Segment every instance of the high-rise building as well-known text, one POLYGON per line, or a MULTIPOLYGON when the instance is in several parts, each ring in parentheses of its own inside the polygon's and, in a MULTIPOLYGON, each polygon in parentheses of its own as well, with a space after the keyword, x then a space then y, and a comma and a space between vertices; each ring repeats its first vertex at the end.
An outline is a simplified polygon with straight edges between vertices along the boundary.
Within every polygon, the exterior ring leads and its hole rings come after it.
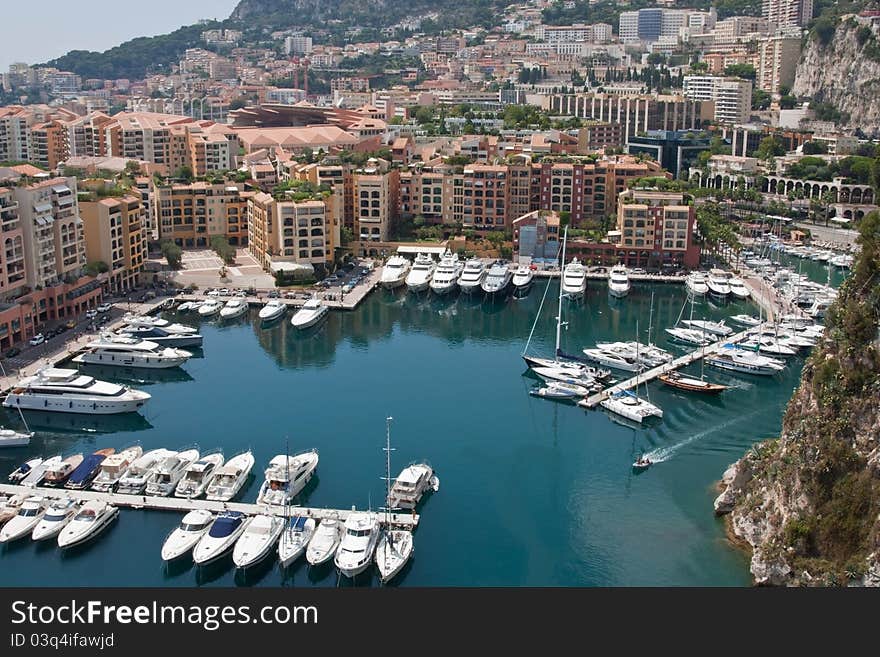
POLYGON ((735 124, 748 122, 751 112, 752 82, 746 80, 713 76, 684 76, 684 95, 695 100, 714 102, 714 120, 719 123, 735 124))
POLYGON ((778 27, 789 26, 806 26, 812 17, 814 8, 813 0, 762 0, 762 16, 770 23, 778 27))
POLYGON ((80 200, 79 207, 84 227, 87 261, 92 262, 104 262, 109 268, 107 275, 108 291, 115 293, 125 292, 135 287, 144 269, 144 261, 146 257, 146 235, 143 227, 145 210, 139 197, 135 195, 126 194, 116 197, 109 197, 80 200))
POLYGON ((311 53, 313 48, 313 41, 311 37, 300 35, 286 36, 285 43, 285 53, 289 55, 307 55, 311 53))
POLYGON ((399 173, 396 169, 383 173, 369 166, 365 170, 356 172, 353 177, 354 211, 356 226, 356 234, 364 241, 387 241, 392 222, 397 218, 399 179, 399 173))
POLYGON ((169 238, 183 248, 208 247, 212 236, 219 235, 227 238, 232 245, 244 245, 248 237, 247 216, 247 198, 236 186, 223 183, 214 185, 202 181, 189 184, 154 185, 153 201, 156 214, 159 239, 169 238))
POLYGON ((783 33, 770 36, 758 41, 758 64, 756 73, 756 84, 758 88, 770 93, 779 93, 782 86, 791 87, 794 81, 797 66, 800 56, 802 44, 802 38, 798 35, 787 34, 783 33))
POLYGON ((0 108, 0 161, 30 161, 32 156, 31 147, 31 133, 28 125, 27 114, 23 108, 17 107, 0 108))
POLYGON ((652 256, 661 260, 653 266, 680 268, 693 268, 699 264, 699 248, 694 242, 695 210, 686 194, 653 190, 632 189, 621 193, 617 213, 618 247, 626 250, 628 266, 651 266, 652 256))

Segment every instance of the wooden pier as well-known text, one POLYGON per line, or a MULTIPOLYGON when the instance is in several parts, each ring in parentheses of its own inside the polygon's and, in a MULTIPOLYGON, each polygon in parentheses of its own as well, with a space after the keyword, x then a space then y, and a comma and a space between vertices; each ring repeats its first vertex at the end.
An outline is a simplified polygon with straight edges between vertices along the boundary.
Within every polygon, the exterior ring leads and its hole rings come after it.
MULTIPOLYGON (((70 490, 62 488, 30 487, 0 483, 0 494, 19 495, 23 497, 36 496, 52 499, 68 497, 78 501, 100 500, 121 508, 167 511, 185 513, 195 510, 205 510, 216 513, 226 510, 240 512, 250 516, 262 514, 285 515, 285 507, 237 502, 224 502, 199 499, 106 493, 86 490, 70 490)), ((292 506, 286 508, 292 515, 304 515, 318 520, 331 517, 344 521, 356 509, 332 509, 292 506)), ((390 524, 414 530, 418 524, 420 516, 414 513, 391 513, 390 524)), ((382 524, 386 523, 386 513, 376 510, 382 524)))
POLYGON ((580 401, 578 405, 585 408, 594 408, 602 402, 617 393, 634 388, 643 383, 647 383, 664 374, 696 362, 705 356, 711 356, 721 351, 725 344, 735 344, 742 341, 749 335, 758 331, 767 324, 754 327, 750 327, 740 332, 719 340, 704 347, 700 347, 670 362, 640 373, 631 378, 611 386, 580 401))

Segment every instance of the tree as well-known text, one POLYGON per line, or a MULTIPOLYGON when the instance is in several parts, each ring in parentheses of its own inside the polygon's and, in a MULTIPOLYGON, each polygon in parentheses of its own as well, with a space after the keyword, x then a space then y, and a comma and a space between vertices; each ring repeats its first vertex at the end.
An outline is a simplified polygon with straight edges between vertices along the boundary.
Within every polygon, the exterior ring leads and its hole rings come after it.
POLYGON ((174 172, 173 177, 182 180, 187 183, 192 181, 194 177, 193 172, 191 168, 187 166, 180 167, 174 172))
POLYGON ((750 80, 756 80, 756 71, 753 65, 749 64, 731 64, 725 67, 725 75, 732 77, 737 77, 750 80))
POLYGON ((163 255, 166 259, 168 266, 173 269, 180 269, 182 258, 182 249, 170 239, 166 238, 160 242, 160 248, 163 255))
POLYGON ((773 136, 767 136, 760 141, 758 149, 755 152, 755 156, 764 160, 769 160, 775 157, 784 155, 786 151, 784 145, 778 139, 773 136))
POLYGON ((754 88, 752 95, 752 110, 764 110, 770 107, 771 100, 771 95, 767 92, 758 88, 754 88))
POLYGON ((235 261, 236 253, 236 249, 231 245, 226 237, 222 235, 212 235, 210 241, 210 246, 226 264, 233 264, 235 261))
POLYGON ((100 261, 94 261, 89 263, 85 266, 84 271, 87 275, 93 276, 97 276, 98 274, 106 272, 110 269, 107 263, 100 261))

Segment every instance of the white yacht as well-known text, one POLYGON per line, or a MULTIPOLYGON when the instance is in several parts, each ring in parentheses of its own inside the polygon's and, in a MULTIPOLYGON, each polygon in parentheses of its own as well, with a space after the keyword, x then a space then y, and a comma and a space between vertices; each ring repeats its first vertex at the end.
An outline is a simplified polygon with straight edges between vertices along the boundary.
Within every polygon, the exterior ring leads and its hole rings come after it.
POLYGON ((157 344, 164 347, 201 347, 203 343, 203 336, 194 332, 174 332, 162 327, 152 326, 126 326, 118 330, 116 335, 124 337, 131 337, 146 340, 157 344))
POLYGON ((7 407, 58 412, 94 414, 111 414, 133 412, 142 407, 152 396, 148 393, 108 382, 100 381, 71 369, 48 368, 38 371, 35 375, 23 378, 9 393, 2 404, 7 407))
POLYGON ((294 455, 279 454, 273 458, 265 472, 265 480, 261 486, 256 504, 283 505, 290 504, 293 499, 306 485, 313 475, 317 467, 319 459, 317 450, 310 450, 294 455))
POLYGON ((197 311, 206 301, 187 301, 180 304, 176 309, 176 311, 181 313, 197 311))
POLYGON ((258 315, 259 319, 265 322, 269 322, 279 318, 285 314, 287 305, 279 299, 270 299, 260 310, 258 315))
POLYGON ((183 476, 188 466, 199 458, 199 451, 195 449, 189 449, 167 457, 157 464, 147 482, 146 494, 153 496, 170 496, 174 491, 178 483, 183 476))
POLYGON ((743 326, 750 327, 754 327, 759 325, 762 323, 760 319, 750 315, 738 314, 730 317, 730 320, 734 322, 743 326))
POLYGON ((243 569, 252 566, 260 561, 268 555, 278 540, 285 524, 284 517, 268 514, 254 516, 247 521, 245 529, 235 543, 232 557, 234 565, 238 568, 243 569))
POLYGON ((345 531, 334 558, 335 565, 344 576, 352 578, 366 570, 373 558, 380 535, 380 524, 378 515, 371 512, 352 512, 345 521, 345 531))
POLYGON ((243 513, 235 511, 225 511, 219 513, 207 532, 203 534, 193 549, 193 560, 196 565, 204 565, 220 558, 230 550, 247 527, 247 518, 243 513))
POLYGON ((9 520, 6 523, 0 530, 0 543, 7 543, 23 537, 30 533, 42 518, 46 509, 46 499, 35 495, 24 500, 18 510, 17 514, 9 520))
POLYGON ((329 310, 328 306, 323 305, 321 301, 317 296, 313 296, 295 313, 291 319, 291 325, 298 330, 303 330, 311 327, 317 324, 326 314, 329 310))
POLYGON ((626 267, 622 265, 614 266, 610 271, 608 282, 610 295, 620 298, 628 295, 631 288, 631 284, 626 267))
POLYGON ((512 283, 514 287, 514 291, 516 295, 524 295, 530 288, 533 282, 536 271, 527 265, 521 265, 517 267, 512 279, 512 283))
POLYGON ((161 549, 161 558, 167 562, 179 558, 190 552, 208 530, 214 519, 213 514, 207 510, 199 509, 188 512, 182 519, 180 525, 173 530, 166 538, 161 549))
POLYGON ((199 317, 210 317, 220 313, 224 305, 221 301, 214 299, 207 300, 198 310, 199 317))
POLYGON ((670 339, 675 342, 696 346, 705 346, 711 344, 716 341, 716 336, 697 329, 677 327, 673 327, 664 329, 671 337, 670 339))
POLYGON ((115 486, 125 474, 129 468, 143 453, 142 447, 137 445, 125 449, 119 452, 109 455, 101 462, 99 471, 96 476, 92 481, 90 487, 93 490, 101 492, 112 492, 115 486))
POLYGON ((587 358, 603 366, 630 372, 636 372, 644 369, 635 357, 627 354, 598 348, 584 348, 582 351, 587 358))
POLYGON ((102 533, 119 514, 118 508, 100 500, 90 500, 83 505, 78 512, 59 534, 57 541, 60 548, 69 548, 84 543, 102 533))
POLYGON ((711 269, 706 280, 706 284, 711 295, 721 298, 727 297, 732 292, 729 284, 730 274, 720 269, 711 269))
POLYGON ((62 466, 64 460, 60 454, 41 461, 31 468, 21 480, 17 482, 19 485, 27 487, 34 488, 42 482, 48 472, 52 471, 62 466))
POLYGON ((233 499, 243 486, 254 465, 255 460, 251 452, 247 451, 230 458, 225 464, 216 470, 206 489, 206 496, 207 500, 226 501, 233 499))
POLYGON ((404 284, 411 267, 409 260, 400 255, 392 255, 386 262, 383 269, 380 280, 381 286, 386 289, 395 289, 404 284))
POLYGON ((55 538, 77 513, 79 509, 79 504, 73 499, 66 497, 52 502, 46 510, 42 517, 33 529, 31 536, 33 541, 38 541, 51 539, 55 538))
POLYGON ((559 381, 550 381, 545 385, 529 391, 530 395, 555 400, 567 400, 586 397, 590 394, 591 389, 580 385, 567 383, 559 381))
POLYGON ((726 337, 732 334, 733 330, 725 324, 723 320, 716 322, 708 320, 702 320, 684 319, 680 322, 691 329, 705 332, 717 336, 726 337))
POLYGON ((7 447, 14 447, 27 446, 34 434, 33 432, 18 432, 5 428, 0 428, 0 448, 7 447))
POLYGON ((839 269, 850 269, 852 266, 855 258, 851 255, 845 254, 837 255, 830 259, 830 264, 831 264, 839 269))
POLYGON ((382 531, 375 552, 375 560, 381 581, 385 583, 394 578, 403 568, 414 552, 413 537, 411 530, 399 529, 387 529, 382 531))
POLYGON ((761 355, 753 351, 745 350, 736 347, 732 347, 713 355, 707 356, 705 360, 708 365, 721 369, 735 372, 771 376, 785 369, 785 364, 778 360, 761 355))
POLYGON ((456 289, 458 279, 463 271, 463 265, 459 260, 458 255, 454 254, 447 250, 434 271, 429 286, 432 291, 439 295, 444 295, 450 293, 456 289))
POLYGON ((0 496, 0 526, 2 526, 17 514, 23 500, 21 495, 10 495, 4 494, 0 496))
POLYGON ((189 352, 181 349, 169 347, 161 348, 158 343, 140 339, 132 336, 108 335, 86 345, 87 350, 72 359, 75 363, 112 366, 160 369, 180 366, 193 355, 189 352))
POLYGON ((410 292, 421 292, 427 290, 435 270, 435 262, 431 256, 423 253, 419 253, 416 258, 405 280, 407 287, 410 292))
POLYGON ((596 348, 608 352, 622 356, 635 362, 639 362, 644 368, 652 368, 672 361, 674 357, 671 353, 652 344, 645 344, 634 341, 627 342, 597 342, 596 348))
POLYGON ((278 549, 279 560, 282 567, 287 567, 298 559, 305 551, 315 531, 316 523, 314 519, 301 516, 294 516, 287 519, 280 537, 278 549))
POLYGON ((226 302, 226 303, 220 311, 220 315, 221 319, 231 319, 239 317, 247 313, 249 307, 246 299, 239 297, 235 297, 226 302))
POLYGON ((320 565, 332 559, 335 554, 342 539, 344 531, 344 524, 337 518, 332 517, 321 520, 308 543, 305 554, 307 562, 311 565, 320 565))
MULTIPOLYGON (((8 475, 8 481, 13 484, 19 484, 24 479, 37 467, 42 463, 44 459, 38 457, 29 460, 17 467, 13 472, 8 475)), ((47 472, 44 468, 43 473, 47 472)))
POLYGON ((194 499, 202 495, 216 472, 224 463, 223 453, 218 452, 201 456, 198 460, 191 462, 187 467, 183 476, 178 482, 175 488, 174 495, 178 497, 194 499))
POLYGON ((459 287, 462 293, 469 294, 480 288, 483 280, 486 275, 486 267, 482 260, 478 258, 471 258, 466 262, 458 281, 459 287))
POLYGON ((782 341, 774 337, 766 335, 762 335, 749 338, 739 344, 746 349, 757 350, 765 354, 772 356, 778 356, 787 357, 795 355, 798 351, 798 347, 787 345, 782 341))
POLYGON ((482 291, 488 295, 504 294, 508 287, 512 278, 512 274, 507 263, 500 261, 493 264, 489 269, 481 285, 482 291))
POLYGON ((394 481, 387 496, 386 503, 390 508, 414 509, 418 504, 422 496, 429 490, 436 490, 440 485, 432 467, 426 463, 413 463, 404 468, 394 481))
POLYGON ((731 276, 728 281, 731 295, 738 299, 748 299, 751 295, 742 278, 731 276))
POLYGON ((709 290, 705 274, 703 272, 696 271, 692 272, 686 277, 685 282, 686 287, 690 294, 694 296, 705 296, 709 290))
POLYGON ((127 315, 122 319, 126 326, 136 329, 161 328, 169 333, 182 335, 187 334, 194 334, 198 332, 196 328, 178 323, 173 323, 159 317, 147 316, 127 315))
POLYGON ((592 375, 582 372, 561 367, 535 367, 531 370, 542 379, 547 382, 553 382, 553 381, 580 386, 590 389, 598 385, 596 380, 592 375))
POLYGON ((177 453, 167 449, 161 448, 146 452, 132 463, 117 483, 116 492, 124 494, 142 494, 147 484, 148 479, 158 465, 167 458, 177 453))
POLYGON ((600 403, 602 407, 625 418, 635 422, 641 423, 646 419, 653 416, 662 418, 663 414, 662 409, 646 400, 642 399, 631 392, 626 390, 617 393, 600 403))
POLYGON ((563 267, 562 280, 562 292, 572 298, 579 298, 584 295, 586 288, 586 269, 582 263, 576 258, 563 267))

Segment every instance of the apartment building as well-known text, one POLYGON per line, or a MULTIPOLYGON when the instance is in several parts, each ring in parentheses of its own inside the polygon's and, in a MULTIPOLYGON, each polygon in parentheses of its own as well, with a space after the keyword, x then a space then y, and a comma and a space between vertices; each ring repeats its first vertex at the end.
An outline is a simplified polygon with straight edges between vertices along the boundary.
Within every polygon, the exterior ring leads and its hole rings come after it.
POLYGON ((769 28, 768 21, 764 18, 749 16, 734 16, 717 22, 713 31, 714 39, 713 48, 725 47, 730 48, 752 41, 758 35, 766 34, 769 28))
POLYGON ((655 269, 659 267, 684 268, 689 269, 699 265, 699 248, 694 242, 695 210, 687 194, 633 189, 620 193, 617 216, 617 229, 619 236, 608 235, 617 238, 618 254, 623 256, 622 260, 626 265, 655 269))
POLYGON ((19 205, 12 188, 0 187, 0 233, 3 241, 0 262, 0 299, 10 298, 27 286, 23 231, 18 211, 19 205))
POLYGON ((353 176, 353 194, 356 235, 363 241, 387 241, 392 223, 397 219, 399 187, 399 171, 380 172, 374 166, 357 172, 353 176))
POLYGON ((0 112, 0 161, 30 161, 32 156, 31 143, 31 135, 28 123, 27 113, 23 108, 15 107, 1 107, 0 112))
POLYGON ((147 250, 146 233, 144 229, 145 209, 138 195, 128 194, 118 197, 97 198, 79 201, 80 215, 83 221, 86 246, 87 262, 104 262, 109 268, 105 281, 109 292, 121 293, 136 287, 143 271, 147 250))
POLYGON ((54 120, 33 126, 31 130, 31 161, 47 169, 55 169, 60 163, 68 158, 69 150, 67 140, 67 129, 61 121, 54 120))
POLYGON ((620 146, 625 142, 621 124, 606 122, 597 122, 591 122, 581 127, 578 132, 578 151, 583 153, 593 151, 601 150, 605 148, 615 148, 620 146))
POLYGON ((756 86, 764 91, 775 94, 779 93, 782 86, 790 87, 794 82, 796 70, 802 47, 802 39, 800 35, 794 35, 790 33, 778 33, 762 39, 758 42, 758 52, 756 70, 756 86))
POLYGON ((157 218, 158 238, 172 240, 182 248, 208 247, 211 236, 221 235, 227 238, 232 245, 245 245, 248 236, 247 219, 247 194, 243 194, 236 185, 196 182, 189 184, 154 185, 153 200, 157 218))
POLYGON ((805 27, 813 17, 814 5, 813 0, 762 0, 762 17, 768 22, 778 27, 789 26, 798 26, 805 27))
POLYGON ((102 112, 93 112, 85 116, 67 123, 68 156, 105 156, 111 154, 107 139, 106 128, 113 122, 113 118, 102 112))
POLYGON ((748 122, 751 112, 752 83, 746 80, 713 76, 703 76, 693 75, 683 77, 683 92, 686 97, 701 101, 711 101, 715 104, 713 118, 715 122, 729 124, 744 123, 748 122))

